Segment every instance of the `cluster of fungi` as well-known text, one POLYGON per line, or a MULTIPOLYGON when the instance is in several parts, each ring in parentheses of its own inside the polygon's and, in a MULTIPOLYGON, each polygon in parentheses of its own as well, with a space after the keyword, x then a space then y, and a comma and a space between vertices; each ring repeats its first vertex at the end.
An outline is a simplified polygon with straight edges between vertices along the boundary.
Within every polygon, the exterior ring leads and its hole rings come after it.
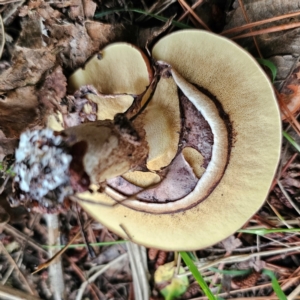
POLYGON ((111 44, 93 57, 80 69, 71 75, 68 82, 68 91, 76 108, 76 113, 57 111, 48 116, 48 129, 23 134, 16 156, 14 186, 15 194, 10 198, 25 202, 32 198, 46 207, 51 206, 56 198, 59 205, 68 197, 78 202, 89 214, 119 235, 146 246, 169 250, 193 250, 209 246, 227 237, 243 225, 261 206, 266 196, 277 166, 280 150, 280 116, 271 85, 265 74, 251 56, 232 42, 213 34, 198 30, 186 30, 167 35, 155 44, 149 57, 132 45, 124 43, 111 44))

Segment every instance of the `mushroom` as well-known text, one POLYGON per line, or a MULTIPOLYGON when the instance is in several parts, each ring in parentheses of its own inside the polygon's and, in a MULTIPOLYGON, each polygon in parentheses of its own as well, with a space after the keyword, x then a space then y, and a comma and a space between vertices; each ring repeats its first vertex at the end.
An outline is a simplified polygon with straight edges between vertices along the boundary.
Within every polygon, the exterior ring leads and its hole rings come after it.
MULTIPOLYGON (((169 35, 159 41, 152 50, 152 55, 156 62, 157 84, 142 84, 138 105, 124 108, 125 114, 118 114, 111 120, 102 120, 69 128, 59 134, 67 145, 67 154, 72 156, 70 167, 70 183, 82 207, 91 215, 117 234, 145 246, 168 250, 195 250, 215 244, 236 231, 259 209, 266 197, 279 160, 281 141, 281 126, 278 106, 270 82, 259 66, 249 54, 232 42, 216 35, 199 30, 184 30, 169 35), (89 189, 83 180, 87 178, 91 183, 89 189), (135 115, 136 107, 144 108, 135 115)), ((130 89, 118 89, 114 82, 103 86, 94 77, 81 81, 85 72, 90 72, 89 64, 94 58, 86 66, 85 70, 78 71, 79 79, 73 80, 78 75, 72 75, 69 82, 76 82, 77 86, 91 84, 101 93, 131 93, 130 89)), ((127 76, 134 61, 128 57, 123 66, 121 59, 118 64, 127 76)), ((138 80, 133 74, 132 85, 138 80)), ((109 80, 116 81, 117 73, 109 80)), ((113 44, 106 49, 115 49, 113 44)), ((110 64, 116 66, 112 58, 110 64)), ((108 63, 106 70, 111 70, 108 63)))
POLYGON ((132 104, 134 100, 134 96, 144 93, 151 82, 153 77, 153 73, 148 59, 144 53, 134 46, 127 43, 116 43, 106 46, 102 51, 95 55, 85 64, 84 68, 79 69, 71 75, 68 81, 68 88, 71 93, 86 85, 92 85, 98 91, 97 95, 88 93, 87 98, 96 104, 99 108, 97 112, 97 120, 113 119, 116 113, 125 112, 132 104))
MULTIPOLYGON (((226 131, 217 115, 208 115, 207 120, 211 126, 216 126, 218 136, 214 136, 214 145, 219 140, 220 149, 214 150, 216 155, 208 165, 218 163, 209 170, 215 171, 220 180, 203 201, 199 201, 199 195, 203 194, 202 184, 208 169, 204 173, 191 193, 179 201, 183 207, 173 211, 178 204, 173 202, 159 204, 142 202, 137 200, 127 200, 121 195, 113 196, 124 203, 109 207, 85 202, 81 203, 82 207, 94 217, 117 234, 145 246, 168 250, 193 250, 207 247, 216 243, 232 234, 238 229, 260 208, 266 197, 278 164, 281 142, 281 125, 279 111, 271 83, 254 59, 245 51, 234 43, 217 35, 198 30, 184 30, 169 35, 159 41, 152 50, 153 58, 157 61, 162 61, 171 66, 171 73, 178 86, 195 104, 201 110, 198 86, 209 92, 211 99, 207 99, 207 103, 211 103, 213 96, 217 99, 229 117, 232 128, 232 137, 229 141, 230 151, 229 159, 225 167, 221 150, 227 151, 225 146, 226 140, 226 131), (155 210, 158 206, 161 212, 155 210)), ((86 192, 78 196, 95 203, 107 201, 107 195, 96 193, 92 194, 86 192)))

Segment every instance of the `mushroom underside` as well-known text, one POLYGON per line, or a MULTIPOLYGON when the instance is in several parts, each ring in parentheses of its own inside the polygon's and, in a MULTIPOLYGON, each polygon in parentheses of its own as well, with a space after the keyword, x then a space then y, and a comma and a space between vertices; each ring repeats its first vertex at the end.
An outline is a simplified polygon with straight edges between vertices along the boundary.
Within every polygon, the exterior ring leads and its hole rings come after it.
POLYGON ((60 135, 68 145, 68 152, 73 158, 69 169, 70 183, 82 207, 95 218, 119 235, 146 246, 169 250, 193 250, 209 246, 227 237, 243 225, 262 205, 275 172, 280 152, 280 115, 271 85, 263 72, 250 55, 228 40, 209 33, 197 30, 183 30, 167 36, 159 41, 151 51, 155 64, 153 72, 148 60, 141 51, 127 44, 121 43, 109 46, 87 63, 84 69, 77 70, 69 79, 69 90, 75 93, 69 97, 73 101, 72 112, 56 111, 47 122, 55 129, 64 129, 60 135), (133 75, 132 56, 139 60, 138 71, 133 75), (218 56, 212 56, 214 49, 222 49, 218 56), (125 50, 124 55, 114 59, 121 49, 125 50), (75 157, 78 164, 73 164, 75 157))
MULTIPOLYGON (((83 193, 79 197, 92 203, 83 202, 82 206, 111 230, 124 237, 146 246, 169 250, 193 250, 209 246, 227 237, 243 225, 261 206, 268 192, 279 159, 281 138, 280 133, 281 126, 278 107, 269 81, 258 65, 249 54, 228 40, 206 32, 195 30, 185 30, 169 35, 158 42, 154 47, 152 53, 154 59, 169 67, 168 73, 177 86, 177 94, 179 103, 181 123, 178 146, 169 165, 162 165, 161 169, 143 169, 108 180, 107 193, 83 193), (138 178, 141 171, 145 174, 150 171, 151 179, 138 178), (218 56, 212 56, 214 49, 224 49, 218 56), (96 203, 110 203, 113 207, 101 206, 96 203), (184 177, 177 171, 184 170, 184 177), (187 188, 184 184, 192 182, 187 188)), ((151 134, 147 137, 151 148, 151 134)))

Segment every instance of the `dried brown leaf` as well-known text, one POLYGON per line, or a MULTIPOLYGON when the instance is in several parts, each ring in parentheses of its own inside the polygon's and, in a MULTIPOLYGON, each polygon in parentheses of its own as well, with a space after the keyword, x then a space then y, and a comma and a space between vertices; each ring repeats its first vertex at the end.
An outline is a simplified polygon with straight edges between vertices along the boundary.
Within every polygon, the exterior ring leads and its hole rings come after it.
POLYGON ((256 283, 261 276, 261 274, 255 271, 254 272, 247 276, 242 278, 236 278, 232 279, 232 287, 233 289, 246 288, 255 286, 256 283))
POLYGON ((61 49, 59 56, 60 59, 66 67, 73 70, 83 65, 90 56, 95 53, 101 48, 116 38, 116 34, 113 27, 115 26, 92 21, 88 21, 83 25, 77 23, 75 24, 68 23, 60 24, 54 24, 48 28, 50 32, 53 44, 56 48, 61 49))
POLYGON ((27 86, 25 87, 21 87, 7 93, 4 99, 0 101, 0 109, 1 113, 0 118, 0 128, 3 132, 7 138, 14 138, 19 137, 20 133, 27 129, 28 127, 32 128, 41 125, 41 120, 36 91, 33 86, 27 86))
POLYGON ((231 252, 236 249, 240 247, 242 244, 241 240, 237 238, 236 239, 233 235, 229 237, 221 242, 222 246, 226 249, 227 252, 231 252))
POLYGON ((23 18, 22 22, 21 23, 22 29, 17 44, 20 47, 24 47, 34 49, 39 49, 43 47, 42 30, 42 21, 41 17, 37 14, 35 13, 31 13, 28 18, 23 18))
POLYGON ((52 72, 47 75, 42 86, 41 87, 38 92, 38 96, 39 102, 45 106, 54 110, 57 110, 62 111, 61 105, 60 103, 62 99, 66 94, 66 87, 67 85, 66 78, 63 73, 61 66, 57 66, 52 72))
POLYGON ((16 88, 23 87, 27 85, 34 85, 40 81, 44 73, 48 70, 54 66, 56 60, 55 56, 52 52, 47 49, 32 49, 16 46, 12 61, 13 62, 11 67, 0 74, 0 91, 8 91, 16 88))

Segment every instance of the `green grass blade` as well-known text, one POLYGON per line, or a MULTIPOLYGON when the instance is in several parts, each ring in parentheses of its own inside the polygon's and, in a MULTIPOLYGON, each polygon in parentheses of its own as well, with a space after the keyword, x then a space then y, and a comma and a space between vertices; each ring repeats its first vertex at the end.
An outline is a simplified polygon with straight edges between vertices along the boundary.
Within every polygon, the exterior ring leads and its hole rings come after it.
POLYGON ((288 141, 291 145, 295 147, 298 152, 300 152, 300 147, 296 142, 287 132, 283 131, 283 135, 288 141))
POLYGON ((255 59, 258 61, 259 65, 260 64, 267 67, 271 72, 272 76, 272 81, 273 83, 275 79, 277 74, 277 68, 274 64, 274 63, 269 60, 258 58, 255 59))
POLYGON ((274 233, 295 233, 300 232, 300 228, 277 228, 271 229, 262 228, 258 229, 241 229, 236 232, 243 233, 254 234, 262 236, 267 234, 274 233))
POLYGON ((270 277, 272 281, 272 287, 277 296, 280 300, 287 300, 287 298, 283 291, 282 290, 273 272, 269 270, 263 270, 263 272, 262 273, 270 277))
POLYGON ((180 254, 183 260, 195 278, 205 294, 208 298, 210 300, 216 300, 215 296, 214 296, 204 280, 196 266, 190 257, 187 252, 185 252, 181 251, 180 254))
POLYGON ((226 275, 235 276, 242 276, 250 274, 252 272, 251 269, 245 270, 220 270, 216 268, 212 267, 208 268, 208 269, 213 272, 222 274, 226 275))
MULTIPOLYGON (((169 20, 168 18, 157 15, 138 9, 133 8, 130 8, 126 9, 118 9, 108 10, 103 12, 97 13, 94 16, 94 18, 100 18, 105 16, 111 14, 118 12, 134 12, 149 16, 157 19, 158 20, 163 22, 167 22, 169 20)), ((172 25, 182 29, 187 29, 194 28, 181 22, 173 21, 172 20, 172 25)))
MULTIPOLYGON (((95 243, 91 243, 88 245, 93 246, 99 246, 97 247, 104 246, 108 246, 118 244, 123 244, 127 242, 126 240, 122 240, 118 241, 102 242, 95 243)), ((63 248, 67 245, 51 245, 53 246, 46 245, 41 246, 46 249, 55 248, 63 248)), ((87 245, 85 244, 72 244, 67 247, 70 248, 84 247, 87 245)))

